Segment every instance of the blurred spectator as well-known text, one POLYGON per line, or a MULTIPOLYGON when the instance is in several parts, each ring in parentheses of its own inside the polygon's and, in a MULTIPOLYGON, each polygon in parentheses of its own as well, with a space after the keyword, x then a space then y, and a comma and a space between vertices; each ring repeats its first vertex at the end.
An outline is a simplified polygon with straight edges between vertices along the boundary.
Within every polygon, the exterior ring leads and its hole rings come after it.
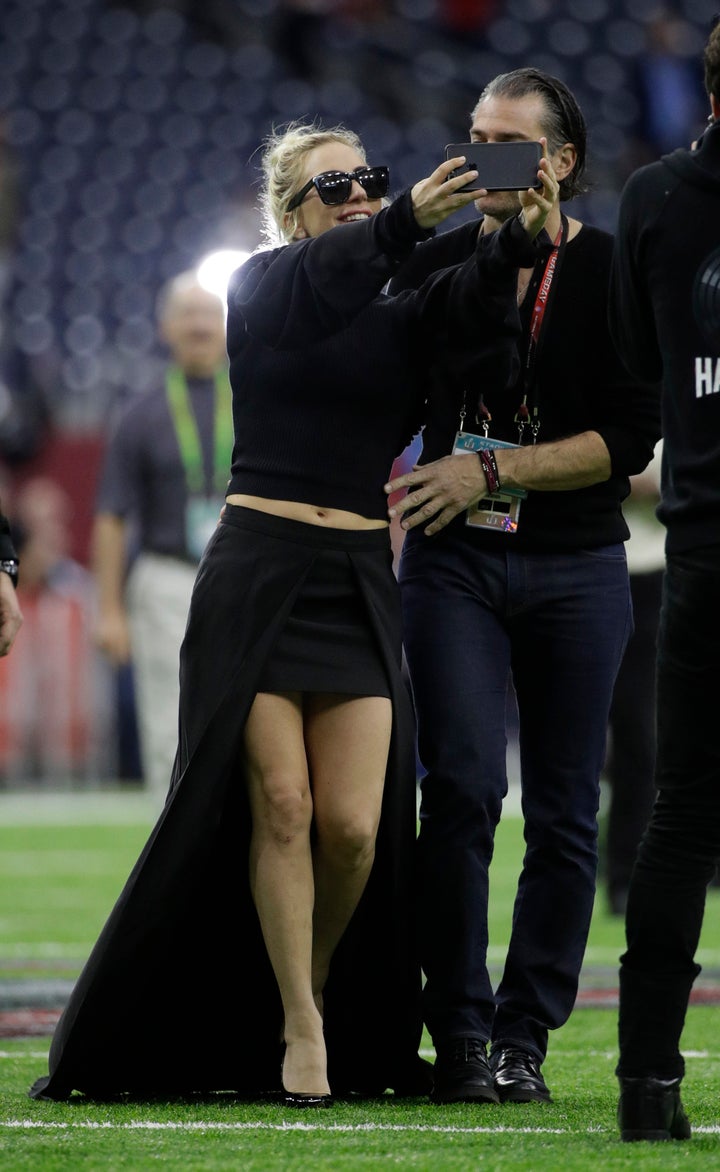
POLYGON ((705 104, 702 71, 694 51, 693 31, 686 21, 668 12, 659 12, 647 26, 647 50, 639 55, 636 64, 641 114, 639 133, 648 142, 653 157, 681 146, 689 146, 702 130, 705 119, 705 104), (688 45, 692 50, 688 56, 688 45))
POLYGON ((199 39, 214 41, 224 46, 239 43, 242 39, 244 20, 236 0, 124 0, 124 6, 131 8, 143 17, 158 9, 168 9, 181 15, 199 39))
POLYGON ((322 37, 328 18, 337 6, 336 0, 284 0, 278 7, 274 22, 273 49, 292 75, 310 80, 317 74, 322 50, 322 37))
POLYGON ((438 6, 440 23, 444 30, 458 37, 478 37, 497 13, 501 5, 499 0, 440 0, 438 6))
POLYGON ((109 444, 99 490, 93 540, 93 566, 98 587, 99 609, 96 636, 98 645, 115 665, 133 663, 144 780, 160 801, 167 792, 177 744, 177 725, 179 656, 197 564, 205 544, 219 517, 230 469, 232 444, 231 398, 227 372, 224 303, 201 286, 193 273, 186 272, 172 279, 162 291, 158 305, 159 329, 173 359, 163 384, 136 399, 123 414, 109 444), (136 556, 126 584, 126 575, 132 551, 130 523, 135 522, 136 556))
MULTIPOLYGON (((360 25, 371 23, 388 15, 388 0, 279 0, 273 21, 273 33, 271 39, 273 50, 290 74, 311 82, 323 80, 327 64, 327 47, 324 43, 324 33, 333 20, 348 20, 360 25)), ((357 69, 357 62, 348 61, 347 74, 350 78, 357 69)))
POLYGON ((605 847, 605 875, 609 909, 613 915, 624 915, 631 873, 640 839, 649 819, 655 796, 655 679, 656 645, 665 558, 664 549, 665 529, 654 513, 660 498, 661 441, 645 472, 630 478, 631 494, 623 504, 623 512, 631 534, 626 546, 634 619, 634 632, 628 643, 615 684, 609 720, 610 744, 605 774, 610 790, 605 847))
POLYGON ((81 566, 69 556, 72 505, 64 490, 51 479, 38 477, 27 482, 19 492, 15 505, 13 528, 17 546, 24 550, 23 562, 22 589, 28 591, 36 588, 39 583, 44 583, 61 592, 78 593, 88 584, 88 576, 81 566))
POLYGON ((42 360, 31 357, 10 345, 9 340, 7 345, 0 348, 0 458, 13 465, 23 462, 36 455, 49 434, 50 416, 46 379, 47 371, 42 360))
POLYGON ((20 166, 15 152, 8 142, 7 135, 7 117, 4 111, 0 111, 0 299, 4 293, 9 273, 9 262, 15 244, 20 215, 20 166))
POLYGON ((12 655, 0 662, 0 774, 7 785, 35 781, 95 780, 114 774, 111 746, 114 742, 110 675, 92 646, 92 579, 88 572, 69 556, 71 509, 67 494, 50 479, 36 478, 27 482, 18 494, 14 509, 14 540, 23 565, 17 593, 24 617, 22 640, 17 641, 12 655))

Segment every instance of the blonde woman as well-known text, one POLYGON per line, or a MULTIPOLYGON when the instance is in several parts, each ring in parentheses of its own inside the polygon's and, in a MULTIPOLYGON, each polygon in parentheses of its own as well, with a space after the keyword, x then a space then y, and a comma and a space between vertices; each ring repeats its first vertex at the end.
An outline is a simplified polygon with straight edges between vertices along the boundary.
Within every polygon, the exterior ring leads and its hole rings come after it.
POLYGON ((288 1107, 325 1107, 334 1093, 426 1093, 429 1072, 418 1057, 420 972, 414 948, 411 898, 415 827, 415 779, 412 716, 400 666, 400 619, 383 488, 393 460, 421 425, 420 371, 468 334, 486 340, 477 375, 505 381, 514 359, 516 267, 536 254, 532 241, 554 201, 557 185, 548 164, 540 164, 541 190, 527 195, 524 217, 480 245, 468 263, 434 277, 421 290, 393 299, 382 295, 383 285, 435 226, 478 194, 459 192, 466 178, 449 178, 453 160, 389 204, 387 168, 368 162, 358 138, 348 130, 295 124, 268 141, 264 157, 263 217, 283 243, 254 255, 230 281, 228 328, 235 438, 226 508, 200 565, 181 657, 180 743, 169 802, 78 985, 52 1046, 50 1075, 33 1092, 58 1098, 73 1089, 137 1093, 227 1089, 252 1094, 274 1089, 288 1107), (224 1013, 222 1031, 207 1021, 209 1000, 224 1013))

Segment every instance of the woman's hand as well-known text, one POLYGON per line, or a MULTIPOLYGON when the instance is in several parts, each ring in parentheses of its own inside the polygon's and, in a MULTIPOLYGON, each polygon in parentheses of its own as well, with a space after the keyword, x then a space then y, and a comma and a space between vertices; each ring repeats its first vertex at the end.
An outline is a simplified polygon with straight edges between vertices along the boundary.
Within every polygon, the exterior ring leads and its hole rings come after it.
POLYGON ((473 203, 478 195, 477 191, 460 192, 460 189, 477 176, 477 171, 471 170, 448 179, 450 173, 467 162, 463 155, 444 162, 427 178, 415 184, 411 193, 414 214, 419 227, 426 229, 431 228, 444 221, 449 215, 473 203))
POLYGON ((547 141, 544 137, 539 140, 542 145, 542 155, 539 166, 538 176, 543 186, 539 189, 529 189, 518 193, 521 206, 520 221, 530 237, 535 238, 544 226, 548 215, 556 204, 559 196, 559 183, 547 154, 547 141))

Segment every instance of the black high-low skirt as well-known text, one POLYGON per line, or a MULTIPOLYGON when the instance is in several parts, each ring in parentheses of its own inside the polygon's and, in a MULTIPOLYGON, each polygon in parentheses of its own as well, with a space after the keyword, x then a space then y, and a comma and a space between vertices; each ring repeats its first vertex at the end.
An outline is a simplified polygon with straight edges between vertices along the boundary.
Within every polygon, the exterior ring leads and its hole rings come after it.
MULTIPOLYGON (((352 563, 344 544, 331 531, 322 530, 327 542, 320 547, 296 597, 292 608, 261 672, 257 687, 257 691, 312 691, 390 697, 389 683, 378 640, 368 620, 365 602, 359 590, 352 563)), ((387 533, 381 530, 362 533, 362 548, 383 553, 387 546, 387 533)), ((271 516, 269 520, 274 531, 291 539, 298 523, 271 516)), ((237 516, 250 510, 237 509, 230 517, 237 516)), ((344 531, 346 537, 356 537, 355 533, 344 531)))
POLYGON ((417 1057, 421 1032, 420 975, 413 930, 413 879, 416 821, 415 757, 411 705, 401 672, 400 609, 387 530, 333 531, 244 509, 228 508, 200 563, 180 658, 181 689, 178 750, 168 800, 79 978, 53 1038, 48 1075, 35 1082, 30 1096, 64 1100, 75 1090, 96 1098, 125 1094, 136 1098, 227 1091, 253 1096, 278 1087, 281 1003, 250 893, 248 875, 250 819, 243 774, 242 737, 250 706, 307 579, 331 551, 349 570, 364 621, 361 661, 378 663, 393 706, 393 729, 375 860, 367 888, 334 957, 324 997, 330 1083, 336 1094, 427 1093, 430 1069, 417 1057))

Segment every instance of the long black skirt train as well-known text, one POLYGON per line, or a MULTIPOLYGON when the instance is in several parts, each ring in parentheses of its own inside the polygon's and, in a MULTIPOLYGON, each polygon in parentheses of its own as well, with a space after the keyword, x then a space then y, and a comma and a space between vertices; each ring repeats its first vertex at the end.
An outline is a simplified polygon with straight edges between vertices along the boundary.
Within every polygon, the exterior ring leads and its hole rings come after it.
POLYGON ((250 893, 248 871, 250 816, 243 773, 242 737, 258 682, 310 570, 324 548, 342 549, 348 558, 385 671, 393 708, 393 729, 375 860, 365 893, 333 959, 324 998, 330 1084, 334 1092, 421 1094, 428 1090, 428 1066, 417 1057, 421 1031, 420 970, 415 947, 412 904, 416 814, 412 705, 400 670, 400 610, 387 530, 337 531, 283 520, 250 510, 232 509, 217 529, 200 564, 180 659, 181 690, 178 751, 167 803, 82 972, 57 1027, 50 1050, 49 1074, 35 1082, 30 1096, 64 1100, 75 1090, 96 1098, 125 1094, 135 1098, 231 1091, 250 1097, 278 1088, 281 1002, 250 893))

